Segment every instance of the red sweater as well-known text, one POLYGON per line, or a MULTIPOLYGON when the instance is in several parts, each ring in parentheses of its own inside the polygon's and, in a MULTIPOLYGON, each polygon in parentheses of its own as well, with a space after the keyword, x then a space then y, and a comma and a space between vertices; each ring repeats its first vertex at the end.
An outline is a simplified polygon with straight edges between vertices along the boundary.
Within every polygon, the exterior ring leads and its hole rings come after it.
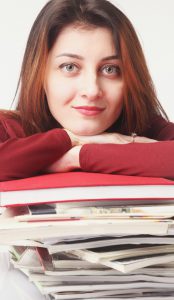
MULTIPOLYGON (((144 132, 144 136, 158 140, 160 142, 152 143, 147 143, 115 144, 89 144, 82 146, 80 153, 80 163, 82 171, 106 173, 114 173, 118 174, 142 176, 163 177, 174 179, 174 124, 166 121, 161 117, 157 117, 152 123, 148 131, 144 132)), ((71 148, 71 142, 67 133, 62 129, 54 129, 44 133, 39 133, 26 137, 20 123, 13 119, 0 116, 0 181, 24 178, 41 174, 49 165, 61 157, 67 151, 71 148)))

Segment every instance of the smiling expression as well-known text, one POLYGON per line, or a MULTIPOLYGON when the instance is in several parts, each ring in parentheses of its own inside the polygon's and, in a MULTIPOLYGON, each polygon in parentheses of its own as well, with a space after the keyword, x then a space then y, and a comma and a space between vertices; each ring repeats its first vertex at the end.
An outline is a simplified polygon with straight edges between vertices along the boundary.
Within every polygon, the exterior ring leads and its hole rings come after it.
POLYGON ((106 131, 118 118, 121 112, 123 103, 123 92, 124 84, 121 73, 121 63, 115 48, 112 35, 109 29, 99 27, 91 29, 84 29, 70 25, 62 30, 49 54, 46 67, 45 79, 44 86, 50 111, 54 118, 60 123, 62 127, 69 130, 75 134, 80 135, 95 135, 106 131))

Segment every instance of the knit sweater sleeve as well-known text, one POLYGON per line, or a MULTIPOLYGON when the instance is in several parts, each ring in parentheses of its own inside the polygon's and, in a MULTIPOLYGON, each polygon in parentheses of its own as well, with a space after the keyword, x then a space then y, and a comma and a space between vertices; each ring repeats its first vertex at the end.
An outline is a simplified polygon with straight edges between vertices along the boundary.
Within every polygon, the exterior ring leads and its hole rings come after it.
POLYGON ((10 137, 6 125, 5 127, 2 121, 0 124, 0 181, 4 181, 8 180, 17 179, 34 176, 40 174, 51 164, 58 159, 67 151, 71 148, 71 141, 68 135, 65 130, 59 129, 53 129, 47 132, 43 133, 39 133, 32 135, 28 137, 19 137, 16 133, 16 137, 13 133, 10 137))
POLYGON ((154 124, 146 135, 147 136, 159 141, 152 143, 135 143, 116 145, 118 144, 91 144, 85 145, 81 148, 80 155, 80 162, 82 170, 91 172, 110 173, 116 174, 140 176, 159 177, 163 177, 171 179, 174 179, 174 124, 161 119, 162 120, 158 120, 158 124, 154 124))

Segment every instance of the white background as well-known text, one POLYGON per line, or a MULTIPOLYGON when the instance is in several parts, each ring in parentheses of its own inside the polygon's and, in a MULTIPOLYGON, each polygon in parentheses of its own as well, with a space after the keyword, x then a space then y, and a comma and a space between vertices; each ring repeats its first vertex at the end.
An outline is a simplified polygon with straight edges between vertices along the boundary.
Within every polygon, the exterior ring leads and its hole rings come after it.
MULTIPOLYGON (((171 120, 174 121, 174 91, 174 34, 174 0, 113 0, 112 2, 117 5, 125 12, 132 22, 137 32, 143 47, 147 61, 149 67, 155 84, 158 96, 160 100, 167 112, 171 120)), ((14 96, 18 80, 23 55, 28 35, 31 27, 38 13, 47 0, 0 0, 0 108, 10 108, 11 103, 14 96)), ((43 299, 35 287, 31 287, 31 283, 15 271, 8 269, 8 257, 0 253, 0 292, 2 300, 14 299, 18 300, 26 299, 39 300, 43 299), (20 291, 16 289, 19 285, 21 287, 20 291)))
MULTIPOLYGON (((174 86, 174 0, 112 0, 129 18, 132 22, 137 32, 144 50, 147 62, 157 91, 158 97, 169 116, 172 121, 174 121, 174 94, 173 90, 174 86)), ((47 0, 7 0, 9 1, 0 0, 0 108, 10 108, 15 93, 24 51, 28 35, 31 27, 38 13, 47 0)))

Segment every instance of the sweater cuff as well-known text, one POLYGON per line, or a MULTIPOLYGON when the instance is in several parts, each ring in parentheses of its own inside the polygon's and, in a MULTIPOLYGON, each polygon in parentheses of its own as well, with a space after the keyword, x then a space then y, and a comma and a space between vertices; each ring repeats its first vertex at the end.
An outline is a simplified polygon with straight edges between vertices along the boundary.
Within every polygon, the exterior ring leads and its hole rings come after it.
POLYGON ((68 134, 65 130, 61 129, 55 129, 60 132, 59 133, 61 136, 62 134, 62 140, 64 141, 63 146, 64 146, 64 150, 65 152, 71 149, 72 147, 72 143, 70 138, 68 134))
POLYGON ((88 154, 89 153, 88 149, 89 145, 83 145, 80 150, 79 157, 80 166, 83 171, 88 171, 88 166, 89 168, 88 163, 89 159, 88 154))

